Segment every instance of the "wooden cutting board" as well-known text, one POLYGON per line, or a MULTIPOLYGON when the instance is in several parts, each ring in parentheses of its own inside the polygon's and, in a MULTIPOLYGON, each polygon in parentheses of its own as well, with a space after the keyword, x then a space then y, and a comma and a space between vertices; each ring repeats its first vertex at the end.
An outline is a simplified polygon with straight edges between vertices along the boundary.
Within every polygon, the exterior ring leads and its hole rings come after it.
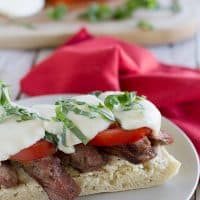
POLYGON ((199 13, 200 4, 200 0, 180 0, 182 8, 180 12, 173 13, 170 9, 154 10, 139 10, 135 12, 133 17, 125 20, 117 21, 109 21, 94 23, 90 23, 76 18, 82 10, 77 10, 69 13, 62 21, 54 21, 48 18, 45 10, 37 15, 31 18, 22 19, 17 21, 10 21, 0 16, 0 48, 19 48, 28 49, 35 48, 54 47, 64 42, 69 37, 82 28, 80 27, 85 27, 91 32, 96 35, 109 35, 126 40, 126 41, 133 42, 144 45, 152 45, 172 43, 187 39, 193 35, 198 29, 200 22, 200 11, 199 13), (154 26, 153 30, 141 30, 137 25, 140 20, 146 20, 154 26), (32 28, 26 26, 27 24, 32 26, 32 28))

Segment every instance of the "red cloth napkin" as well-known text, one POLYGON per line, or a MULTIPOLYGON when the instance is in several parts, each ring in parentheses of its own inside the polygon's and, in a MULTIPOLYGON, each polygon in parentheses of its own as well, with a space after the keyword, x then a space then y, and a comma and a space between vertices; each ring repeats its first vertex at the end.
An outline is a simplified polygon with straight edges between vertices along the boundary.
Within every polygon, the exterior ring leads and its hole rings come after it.
POLYGON ((170 119, 183 129, 188 135, 195 145, 200 155, 200 72, 193 70, 179 67, 171 66, 158 62, 152 54, 144 48, 108 37, 94 37, 83 29, 45 60, 33 67, 31 71, 21 80, 21 88, 23 92, 31 96, 48 94, 63 93, 87 93, 96 90, 106 91, 107 90, 121 90, 130 91, 134 90, 141 94, 145 95, 159 107, 163 115, 170 119))

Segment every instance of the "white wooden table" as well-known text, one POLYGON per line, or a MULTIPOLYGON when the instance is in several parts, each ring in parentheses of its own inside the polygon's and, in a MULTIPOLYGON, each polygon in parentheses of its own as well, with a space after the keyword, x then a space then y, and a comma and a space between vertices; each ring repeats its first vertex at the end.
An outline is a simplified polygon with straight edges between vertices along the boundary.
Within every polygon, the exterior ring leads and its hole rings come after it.
MULTIPOLYGON (((16 100, 25 97, 21 94, 19 86, 19 82, 21 78, 31 67, 35 63, 36 63, 48 55, 53 50, 45 49, 40 50, 33 50, 29 51, 15 50, 0 50, 0 79, 11 85, 12 99, 16 100)), ((200 69, 200 33, 195 35, 192 39, 175 45, 171 45, 154 47, 149 48, 157 57, 160 60, 167 63, 172 64, 184 65, 193 68, 200 69)), ((200 200, 200 182, 199 184, 191 200, 200 200)))

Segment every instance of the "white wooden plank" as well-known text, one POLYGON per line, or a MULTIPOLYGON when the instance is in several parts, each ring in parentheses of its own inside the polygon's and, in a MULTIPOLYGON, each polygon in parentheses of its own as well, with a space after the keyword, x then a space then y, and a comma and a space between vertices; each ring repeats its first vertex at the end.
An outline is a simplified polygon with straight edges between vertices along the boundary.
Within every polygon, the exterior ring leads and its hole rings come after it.
POLYGON ((168 45, 166 46, 157 46, 148 48, 156 57, 159 61, 169 64, 173 64, 172 51, 170 46, 168 45))
POLYGON ((181 65, 181 66, 185 66, 193 68, 196 68, 196 42, 194 37, 193 39, 182 42, 172 46, 172 56, 174 64, 181 65))
POLYGON ((26 51, 6 50, 0 50, 0 80, 2 80, 4 81, 11 86, 11 95, 12 99, 14 99, 18 96, 20 89, 19 83, 24 74, 28 71, 31 66, 34 59, 35 53, 34 51, 26 51))

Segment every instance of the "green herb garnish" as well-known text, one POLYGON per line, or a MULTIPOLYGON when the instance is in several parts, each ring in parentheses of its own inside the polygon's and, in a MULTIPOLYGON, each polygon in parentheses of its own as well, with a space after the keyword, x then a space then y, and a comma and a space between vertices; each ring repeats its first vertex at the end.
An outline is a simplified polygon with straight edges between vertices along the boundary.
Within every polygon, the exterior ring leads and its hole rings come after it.
POLYGON ((6 112, 7 116, 16 115, 21 118, 16 121, 19 122, 30 120, 36 119, 47 120, 36 113, 28 111, 27 109, 17 106, 13 105, 9 104, 11 105, 8 105, 4 106, 4 108, 6 112))
POLYGON ((90 111, 90 112, 94 112, 97 113, 103 118, 109 121, 114 121, 114 117, 107 112, 103 110, 105 109, 104 105, 100 104, 96 106, 94 106, 88 105, 88 107, 90 111))
POLYGON ((0 117, 0 122, 4 121, 5 120, 11 116, 14 115, 20 118, 16 120, 18 121, 18 122, 30 120, 36 119, 47 120, 36 113, 35 112, 31 112, 25 108, 19 106, 12 103, 10 98, 8 90, 8 86, 1 81, 0 82, 0 105, 2 109, 3 112, 0 117))
POLYGON ((10 99, 8 88, 8 86, 1 81, 0 82, 0 102, 1 106, 4 106, 10 104, 11 100, 10 99))
POLYGON ((68 10, 66 5, 64 4, 60 4, 56 5, 57 6, 51 8, 47 10, 47 16, 51 19, 56 21, 61 20, 64 18, 67 13, 67 9, 68 10))
MULTIPOLYGON (((56 110, 56 119, 59 121, 63 123, 63 131, 62 138, 63 138, 66 133, 67 128, 69 130, 81 140, 83 144, 87 144, 89 141, 89 140, 80 130, 71 120, 67 118, 66 114, 63 110, 63 106, 61 105, 57 105, 56 110)), ((64 141, 62 141, 63 145, 66 145, 64 139, 61 139, 64 141)))
POLYGON ((118 8, 114 9, 113 13, 113 17, 112 18, 116 20, 119 20, 131 17, 133 13, 133 10, 129 8, 125 5, 124 5, 120 7, 116 7, 118 8))
POLYGON ((56 120, 62 122, 63 124, 63 133, 61 139, 63 145, 66 146, 66 134, 67 130, 69 130, 75 135, 85 144, 87 144, 89 140, 73 122, 66 115, 70 112, 76 113, 75 114, 84 116, 90 118, 88 119, 93 119, 98 117, 99 116, 109 121, 114 121, 115 119, 111 112, 101 103, 97 105, 91 105, 85 102, 79 101, 75 99, 65 99, 67 100, 62 100, 58 101, 54 104, 58 107, 56 107, 56 120))
POLYGON ((87 10, 87 11, 81 14, 80 17, 84 19, 86 19, 93 22, 98 21, 102 21, 104 20, 111 19, 113 14, 112 12, 114 11, 107 5, 105 4, 99 4, 95 3, 91 5, 90 5, 87 10))
POLYGON ((138 101, 144 98, 144 97, 137 96, 135 92, 122 92, 124 93, 110 95, 105 98, 104 103, 110 110, 118 109, 119 108, 123 110, 123 111, 127 111, 132 109, 135 104, 138 104, 138 101))
POLYGON ((96 21, 102 21, 110 19, 114 19, 118 20, 123 19, 130 17, 131 17, 135 10, 139 9, 140 8, 152 9, 157 7, 157 0, 126 0, 125 3, 119 6, 114 8, 107 4, 97 4, 97 3, 90 5, 86 11, 80 15, 81 18, 86 19, 93 22, 96 21))
POLYGON ((154 30, 154 27, 150 22, 142 20, 138 22, 137 27, 141 29, 142 30, 147 31, 154 30))
POLYGON ((48 141, 53 143, 53 144, 57 146, 59 142, 59 140, 57 136, 58 135, 55 135, 46 131, 45 132, 45 138, 44 139, 48 141))
POLYGON ((106 108, 103 104, 99 103, 98 105, 90 105, 85 102, 80 101, 73 99, 66 99, 68 100, 64 100, 58 101, 57 100, 56 105, 61 105, 63 110, 66 114, 71 111, 72 112, 73 112, 76 114, 82 115, 87 117, 91 119, 97 118, 98 114, 99 115, 103 118, 109 121, 114 121, 114 117, 113 116, 108 109, 107 111, 106 108))

